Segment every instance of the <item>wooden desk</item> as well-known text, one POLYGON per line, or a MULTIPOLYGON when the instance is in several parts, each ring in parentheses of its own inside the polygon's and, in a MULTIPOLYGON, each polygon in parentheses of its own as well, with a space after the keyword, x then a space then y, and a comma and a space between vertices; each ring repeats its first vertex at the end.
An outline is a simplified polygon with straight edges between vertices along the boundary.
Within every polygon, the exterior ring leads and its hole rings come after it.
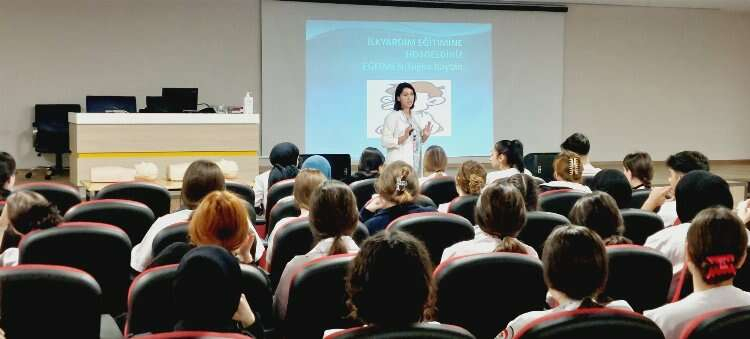
POLYGON ((158 179, 166 182, 168 165, 177 163, 190 162, 200 159, 218 161, 222 159, 234 161, 239 165, 239 181, 251 182, 258 173, 259 139, 259 116, 252 114, 205 114, 183 113, 69 113, 71 159, 70 164, 70 181, 77 187, 90 178, 91 167, 101 166, 119 166, 132 168, 138 162, 151 162, 156 164, 159 170, 158 179))

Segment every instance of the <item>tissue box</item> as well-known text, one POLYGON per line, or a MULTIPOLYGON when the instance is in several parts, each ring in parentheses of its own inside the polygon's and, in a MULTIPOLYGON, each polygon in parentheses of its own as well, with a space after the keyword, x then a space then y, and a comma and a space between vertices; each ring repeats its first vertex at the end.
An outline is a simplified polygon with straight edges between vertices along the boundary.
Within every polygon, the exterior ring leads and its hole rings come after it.
POLYGON ((90 178, 91 182, 117 182, 130 181, 135 180, 136 170, 132 168, 121 167, 113 166, 104 166, 100 167, 91 167, 90 178))
POLYGON ((135 172, 136 170, 135 178, 142 180, 156 180, 158 177, 158 166, 154 163, 148 162, 142 162, 135 165, 135 172))
POLYGON ((185 173, 190 164, 191 163, 184 163, 170 164, 168 167, 168 171, 167 176, 168 180, 173 181, 182 181, 185 173))
POLYGON ((216 162, 222 171, 223 174, 226 179, 234 179, 238 177, 239 169, 238 164, 234 161, 222 159, 220 161, 216 162))

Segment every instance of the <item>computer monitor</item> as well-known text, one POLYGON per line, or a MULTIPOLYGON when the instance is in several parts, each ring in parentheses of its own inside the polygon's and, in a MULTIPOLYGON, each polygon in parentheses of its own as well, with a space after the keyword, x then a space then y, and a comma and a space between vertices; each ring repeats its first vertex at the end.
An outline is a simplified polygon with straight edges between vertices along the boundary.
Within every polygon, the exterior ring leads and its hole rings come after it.
MULTIPOLYGON (((331 167, 331 175, 332 179, 343 180, 349 177, 351 172, 351 156, 348 154, 317 154, 325 158, 330 163, 331 167)), ((300 154, 298 159, 300 166, 307 158, 316 154, 300 154)))
POLYGON ((196 111, 198 102, 198 88, 162 88, 162 96, 171 110, 178 113, 186 111, 196 111))
POLYGON ((137 112, 136 103, 136 98, 133 96, 86 96, 86 112, 99 113, 107 113, 128 112, 132 113, 137 112))
POLYGON ((148 113, 169 113, 173 112, 169 106, 167 101, 164 97, 160 96, 146 96, 146 107, 141 112, 148 113))

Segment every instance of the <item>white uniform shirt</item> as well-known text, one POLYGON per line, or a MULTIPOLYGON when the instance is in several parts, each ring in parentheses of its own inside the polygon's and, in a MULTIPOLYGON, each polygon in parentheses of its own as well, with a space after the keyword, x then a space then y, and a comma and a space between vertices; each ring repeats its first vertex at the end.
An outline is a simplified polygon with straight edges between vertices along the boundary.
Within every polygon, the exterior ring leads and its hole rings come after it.
POLYGON ((594 167, 592 164, 588 163, 583 165, 583 167, 582 176, 586 176, 586 177, 590 176, 592 177, 596 175, 597 173, 601 171, 601 169, 599 168, 594 167))
POLYGON ((262 173, 256 176, 253 188, 255 199, 254 206, 259 208, 262 203, 265 207, 268 181, 270 173, 270 170, 262 173))
MULTIPOLYGON (((444 262, 453 257, 466 255, 490 253, 494 252, 497 247, 501 242, 501 239, 488 234, 482 230, 478 226, 474 226, 475 238, 471 240, 462 241, 452 245, 445 249, 441 258, 441 262, 444 262)), ((538 255, 534 248, 521 242, 529 255, 538 258, 538 255)))
MULTIPOLYGON (((508 339, 512 338, 526 325, 542 317, 558 312, 575 310, 579 308, 582 301, 578 300, 547 310, 541 311, 530 311, 519 316, 510 322, 507 326, 495 339, 508 339)), ((606 307, 629 311, 633 311, 631 307, 625 300, 616 300, 607 304, 606 307)))
POLYGON ((664 226, 667 227, 674 225, 678 218, 676 207, 676 200, 669 200, 664 202, 657 213, 657 215, 661 218, 664 223, 664 226))
POLYGON ((570 189, 577 192, 586 193, 592 193, 591 189, 587 186, 577 183, 565 181, 550 181, 550 182, 539 185, 556 189, 570 189))
MULTIPOLYGON (((190 217, 192 210, 185 209, 169 214, 163 216, 157 219, 148 230, 141 242, 133 247, 131 251, 131 267, 136 271, 141 272, 150 265, 153 259, 152 243, 159 232, 171 225, 181 222, 186 222, 190 217)), ((258 235, 252 223, 248 219, 250 231, 254 234, 256 251, 252 254, 255 261, 259 260, 265 251, 262 240, 258 235)))
POLYGON ((420 186, 426 181, 430 179, 446 176, 446 173, 444 172, 435 172, 425 177, 421 177, 417 180, 419 180, 419 184, 420 186))
POLYGON ((679 225, 667 227, 653 234, 646 239, 644 246, 655 249, 665 255, 670 261, 673 267, 673 275, 678 274, 684 266, 685 258, 685 251, 687 236, 691 223, 684 223, 679 225))
POLYGON ((415 154, 418 159, 421 158, 421 150, 415 150, 421 142, 421 130, 427 125, 415 114, 411 114, 411 121, 407 120, 402 111, 393 111, 386 116, 383 127, 381 139, 381 144, 387 150, 385 162, 387 164, 399 160, 403 161, 415 168, 418 174, 422 166, 415 166, 415 154), (398 144, 398 139, 404 132, 410 126, 414 127, 413 137, 408 137, 403 144, 398 144))
POLYGON ((644 315, 656 323, 665 335, 666 339, 676 339, 680 338, 681 333, 687 323, 698 316, 704 313, 727 308, 745 306, 750 305, 750 293, 729 285, 693 293, 678 302, 670 303, 656 309, 644 311, 644 315))
MULTIPOLYGON (((486 183, 491 183, 497 180, 509 177, 520 173, 517 168, 513 167, 508 169, 495 171, 487 173, 486 178, 486 183)), ((530 176, 534 176, 528 169, 524 169, 524 173, 530 176)))

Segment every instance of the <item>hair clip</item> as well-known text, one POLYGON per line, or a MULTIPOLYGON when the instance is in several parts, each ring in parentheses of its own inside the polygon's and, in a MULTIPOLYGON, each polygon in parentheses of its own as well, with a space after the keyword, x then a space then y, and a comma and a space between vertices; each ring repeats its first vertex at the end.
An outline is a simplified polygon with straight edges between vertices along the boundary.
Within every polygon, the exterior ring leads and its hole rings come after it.
POLYGON ((575 172, 575 158, 570 157, 568 163, 569 161, 568 171, 570 176, 573 176, 575 172))
POLYGON ((731 254, 725 254, 723 255, 719 255, 709 256, 706 258, 704 263, 710 266, 707 271, 705 276, 706 280, 708 280, 714 277, 727 275, 732 276, 736 276, 735 260, 735 256, 731 254))
POLYGON ((396 182, 396 192, 401 192, 406 190, 408 183, 404 178, 398 178, 396 182))

